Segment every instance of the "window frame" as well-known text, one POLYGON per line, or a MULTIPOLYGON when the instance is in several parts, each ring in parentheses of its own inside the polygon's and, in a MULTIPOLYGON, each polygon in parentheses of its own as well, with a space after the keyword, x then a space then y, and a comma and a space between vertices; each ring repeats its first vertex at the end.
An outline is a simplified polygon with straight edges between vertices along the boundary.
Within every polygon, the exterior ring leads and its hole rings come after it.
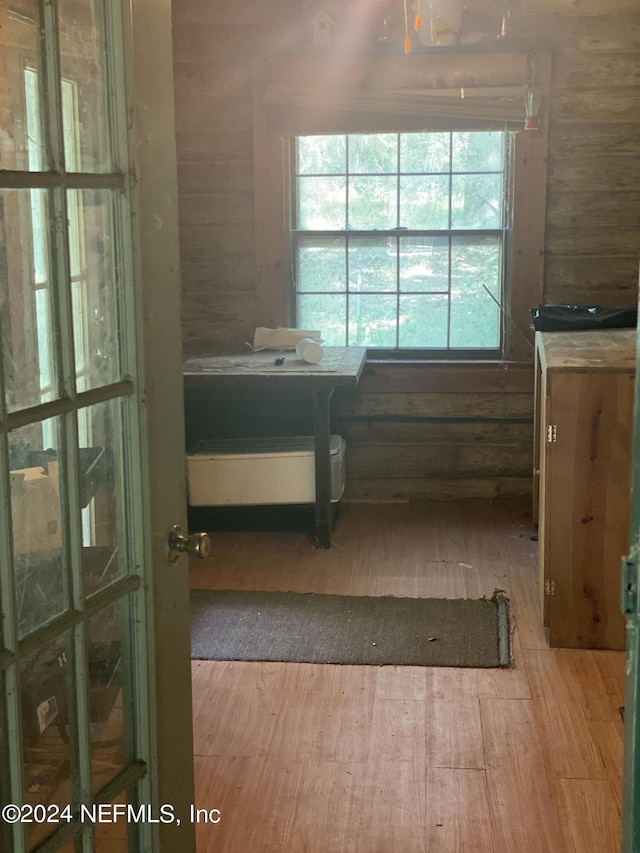
MULTIPOLYGON (((506 294, 508 249, 512 222, 513 162, 514 141, 509 131, 498 131, 505 134, 501 174, 502 178, 502 226, 494 228, 466 229, 452 228, 450 220, 446 229, 420 229, 398 226, 385 229, 370 228, 366 229, 348 228, 331 230, 299 228, 297 219, 298 197, 298 162, 297 149, 302 135, 287 139, 287 156, 288 170, 286 174, 290 203, 289 241, 292 272, 290 286, 291 296, 290 309, 293 322, 299 326, 298 298, 301 294, 297 280, 297 249, 301 239, 329 237, 344 238, 347 257, 349 239, 362 237, 386 239, 445 237, 451 241, 460 237, 498 237, 500 245, 500 258, 499 281, 500 299, 497 318, 499 343, 494 347, 465 348, 458 346, 435 347, 431 346, 367 346, 369 359, 387 358, 391 360, 440 360, 444 359, 493 360, 500 359, 504 348, 505 327, 503 306, 506 294)), ((395 272, 397 289, 379 294, 396 297, 396 321, 400 320, 400 299, 402 295, 411 295, 414 291, 401 291, 399 269, 395 272)), ((358 291, 350 290, 348 279, 342 292, 346 298, 345 314, 347 341, 349 338, 349 297, 357 295, 358 291)), ((440 294, 447 296, 447 338, 451 333, 451 271, 449 268, 449 290, 440 294)), ((404 174, 420 177, 421 173, 396 171, 388 174, 399 182, 404 174)), ((456 173, 450 170, 440 173, 449 179, 449 200, 451 200, 451 179, 456 173)), ((350 177, 358 178, 361 174, 350 172, 347 163, 344 175, 348 183, 350 177)), ((318 324, 302 322, 302 327, 321 328, 318 324)), ((398 322, 396 337, 401 335, 398 322)), ((408 133, 425 133, 425 131, 408 131, 408 133)), ((433 131, 439 133, 450 133, 453 131, 433 131)), ((393 134, 400 136, 404 131, 398 131, 393 134)), ((355 134, 335 134, 347 137, 355 134)), ((399 242, 396 251, 401 252, 399 242)))
MULTIPOLYGON (((291 139, 297 135, 427 130, 516 129, 513 162, 512 212, 513 220, 505 265, 508 271, 504 297, 505 324, 501 362, 532 362, 533 340, 529 310, 543 301, 544 251, 549 95, 551 60, 548 51, 471 51, 462 49, 405 56, 275 58, 256 61, 252 67, 254 178, 254 233, 256 268, 256 324, 273 327, 292 325, 292 251, 290 229, 289 163, 291 139), (524 97, 520 97, 522 118, 501 117, 499 100, 482 103, 498 104, 497 119, 492 119, 493 109, 480 107, 478 98, 441 98, 445 86, 482 86, 501 94, 506 85, 522 93, 532 86, 540 95, 539 123, 537 131, 524 131, 524 97), (409 106, 402 95, 403 86, 414 86, 409 106), (363 86, 368 86, 366 104, 359 101, 363 86)), ((371 350, 372 358, 394 361, 439 360, 439 355, 456 361, 453 352, 385 352, 371 350)), ((486 352, 461 351, 458 358, 474 363, 488 361, 486 352)))

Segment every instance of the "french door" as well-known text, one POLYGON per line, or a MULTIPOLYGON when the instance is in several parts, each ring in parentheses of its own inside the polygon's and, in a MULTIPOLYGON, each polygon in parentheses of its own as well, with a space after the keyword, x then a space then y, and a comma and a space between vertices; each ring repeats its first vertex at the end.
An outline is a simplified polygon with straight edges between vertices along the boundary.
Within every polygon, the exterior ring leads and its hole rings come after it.
POLYGON ((193 788, 187 566, 166 560, 166 540, 172 524, 185 524, 185 498, 171 48, 169 0, 0 0, 0 690, 0 851, 141 851, 194 849, 189 809, 193 788))

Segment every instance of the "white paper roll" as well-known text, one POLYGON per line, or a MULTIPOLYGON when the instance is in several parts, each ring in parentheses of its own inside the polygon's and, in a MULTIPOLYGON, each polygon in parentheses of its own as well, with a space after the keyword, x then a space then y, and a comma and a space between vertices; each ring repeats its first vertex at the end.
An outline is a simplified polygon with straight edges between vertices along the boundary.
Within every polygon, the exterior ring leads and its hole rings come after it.
POLYGON ((313 340, 310 338, 301 338, 296 345, 296 352, 299 358, 310 364, 316 364, 323 358, 323 348, 318 342, 313 340))

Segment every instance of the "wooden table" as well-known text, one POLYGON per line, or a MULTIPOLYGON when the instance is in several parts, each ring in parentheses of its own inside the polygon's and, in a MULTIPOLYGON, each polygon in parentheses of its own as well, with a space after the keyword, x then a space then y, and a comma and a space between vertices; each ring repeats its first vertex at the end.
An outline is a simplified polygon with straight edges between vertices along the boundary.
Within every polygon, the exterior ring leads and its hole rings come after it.
POLYGON ((298 358, 294 351, 278 352, 271 351, 226 353, 198 350, 186 354, 183 371, 185 391, 227 391, 253 393, 299 391, 308 392, 313 407, 315 461, 315 547, 330 548, 331 531, 330 403, 334 390, 357 387, 365 363, 366 349, 351 347, 325 347, 323 359, 317 364, 308 364, 298 358), (285 357, 281 365, 275 364, 278 357, 285 357))

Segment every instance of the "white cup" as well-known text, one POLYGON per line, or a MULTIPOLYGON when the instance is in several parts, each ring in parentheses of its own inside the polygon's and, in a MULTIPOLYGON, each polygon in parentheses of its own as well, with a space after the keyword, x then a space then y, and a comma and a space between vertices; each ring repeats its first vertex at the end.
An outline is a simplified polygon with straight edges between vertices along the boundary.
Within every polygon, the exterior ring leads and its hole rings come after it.
POLYGON ((296 345, 296 352, 299 358, 310 364, 316 364, 323 358, 323 349, 320 343, 310 338, 301 338, 296 345))

